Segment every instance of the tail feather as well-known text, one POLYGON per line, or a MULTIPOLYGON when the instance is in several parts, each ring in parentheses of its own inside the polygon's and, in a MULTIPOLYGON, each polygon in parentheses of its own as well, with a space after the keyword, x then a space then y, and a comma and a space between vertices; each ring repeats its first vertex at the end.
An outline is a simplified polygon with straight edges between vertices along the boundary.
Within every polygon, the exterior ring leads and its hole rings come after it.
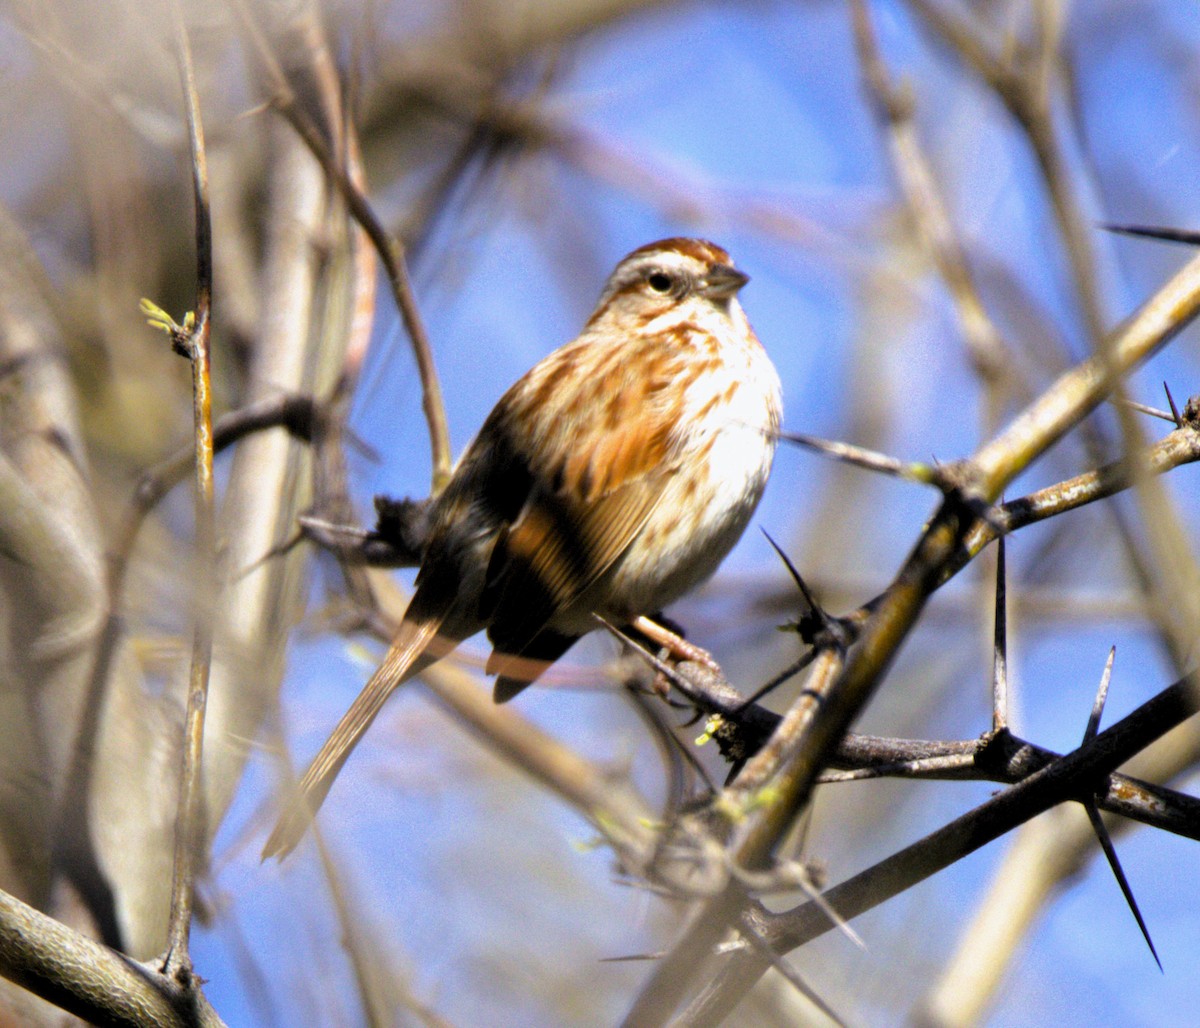
POLYGON ((341 769, 356 745, 378 714, 393 690, 441 658, 458 640, 446 646, 432 646, 446 615, 439 615, 416 621, 404 621, 384 660, 369 680, 311 763, 300 782, 297 794, 288 802, 263 849, 262 858, 287 856, 300 841, 341 769))

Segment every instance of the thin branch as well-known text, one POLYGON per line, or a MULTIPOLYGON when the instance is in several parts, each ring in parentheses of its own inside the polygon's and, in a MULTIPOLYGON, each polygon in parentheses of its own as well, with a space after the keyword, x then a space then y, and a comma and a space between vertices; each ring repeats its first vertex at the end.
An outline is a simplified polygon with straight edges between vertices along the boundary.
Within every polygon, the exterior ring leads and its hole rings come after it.
POLYGON ((958 778, 962 772, 973 772, 977 769, 976 754, 957 754, 920 758, 870 766, 847 771, 825 771, 818 778, 818 784, 831 784, 891 777, 920 778, 958 778))
MULTIPOLYGON (((806 733, 822 713, 829 692, 834 686, 845 666, 845 655, 833 648, 819 653, 801 695, 780 722, 768 742, 747 764, 734 783, 733 790, 744 801, 748 800, 752 792, 766 785, 776 771, 802 743, 806 733)), ((750 866, 760 863, 766 855, 767 848, 757 841, 747 846, 742 862, 750 866)))
POLYGON ((333 155, 318 128, 297 103, 286 77, 243 0, 229 0, 244 30, 270 90, 269 103, 284 116, 336 185, 353 217, 367 234, 384 265, 395 302, 411 342, 422 387, 422 404, 429 432, 432 461, 432 493, 437 495, 450 477, 452 457, 442 395, 430 344, 412 289, 403 244, 383 227, 361 189, 353 182, 343 164, 333 155))
MULTIPOLYGON (((297 440, 308 443, 313 441, 316 425, 324 415, 316 401, 310 396, 285 394, 255 403, 222 415, 213 425, 213 446, 214 456, 236 443, 257 433, 273 428, 282 428, 297 440)), ((122 537, 133 537, 143 519, 158 502, 187 476, 194 463, 194 449, 184 448, 147 469, 138 478, 128 518, 130 522, 122 533, 122 537)))
POLYGON ((851 7, 855 39, 864 79, 879 117, 887 127, 893 166, 917 232, 933 260, 951 298, 974 368, 986 384, 1002 381, 1011 371, 1010 350, 989 316, 977 290, 964 247, 955 230, 914 124, 912 95, 893 85, 879 49, 866 0, 854 0, 851 7))
POLYGON ((205 145, 189 41, 179 4, 174 5, 179 62, 192 155, 197 271, 197 289, 194 324, 185 337, 177 336, 177 345, 184 345, 192 367, 195 444, 195 510, 198 563, 197 604, 187 701, 175 840, 167 950, 162 971, 188 992, 198 987, 191 965, 189 942, 197 862, 203 858, 205 832, 201 770, 205 713, 212 654, 214 605, 216 592, 212 412, 210 369, 210 336, 212 289, 212 247, 205 145))
POLYGON ((919 462, 906 462, 850 443, 828 440, 805 434, 781 432, 776 436, 779 440, 792 443, 847 464, 919 484, 932 485, 944 490, 950 487, 943 471, 938 465, 919 462))

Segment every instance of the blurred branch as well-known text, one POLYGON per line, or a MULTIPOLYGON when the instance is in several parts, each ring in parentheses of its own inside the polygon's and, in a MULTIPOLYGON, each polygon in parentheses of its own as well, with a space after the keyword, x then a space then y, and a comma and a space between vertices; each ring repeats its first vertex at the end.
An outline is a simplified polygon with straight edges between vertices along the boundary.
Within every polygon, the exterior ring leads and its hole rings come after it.
MULTIPOLYGON (((624 866, 632 871, 644 871, 652 864, 657 846, 656 816, 631 786, 588 761, 532 724, 510 706, 497 706, 475 678, 448 659, 425 670, 420 678, 437 700, 455 714, 459 722, 505 760, 554 793, 588 819, 613 847, 624 866)), ((371 579, 384 621, 374 627, 380 639, 392 640, 405 604, 390 576, 372 570, 371 579)))
POLYGON ((909 0, 910 5, 935 34, 986 82, 1005 105, 1028 138, 1047 185, 1063 239, 1089 338, 1097 342, 1104 338, 1107 326, 1096 274, 1097 263, 1090 220, 1084 213, 1070 173, 1065 147, 1052 113, 1053 72, 1056 68, 1061 19, 1053 17, 1035 17, 1034 43, 1011 42, 1002 56, 995 54, 995 48, 982 38, 966 18, 954 13, 941 0, 909 0))
MULTIPOLYGON (((1081 155, 1073 168, 1068 152, 1066 119, 1056 116, 1054 90, 1062 76, 1059 48, 1064 20, 1060 3, 1050 0, 1033 6, 1032 42, 1011 41, 1000 57, 964 18, 952 13, 945 4, 931 0, 912 0, 912 5, 926 23, 997 94, 1029 141, 1048 191, 1072 272, 1072 280, 1092 348, 1102 360, 1108 357, 1107 315, 1101 285, 1103 276, 1091 218, 1085 211, 1081 196, 1084 186, 1081 155)), ((1150 482, 1138 483, 1137 496, 1149 545, 1145 554, 1140 537, 1117 506, 1108 507, 1163 643, 1178 671, 1188 667, 1193 654, 1189 627, 1200 615, 1200 569, 1186 542, 1177 511, 1150 482)), ((1099 424, 1088 424, 1083 435, 1094 463, 1100 463, 1108 448, 1099 424)), ((1136 423, 1124 413, 1121 420, 1126 454, 1141 450, 1144 444, 1136 423)))
POLYGON ((911 213, 913 225, 947 287, 974 368, 990 392, 1011 375, 1010 350, 993 323, 980 299, 965 251, 951 221, 929 161, 920 142, 913 116, 914 100, 911 91, 893 85, 878 47, 866 0, 853 0, 851 7, 855 40, 866 86, 878 117, 887 126, 894 171, 911 213))
POLYGON ((336 860, 326 844, 318 826, 313 825, 313 834, 322 874, 337 916, 340 942, 352 969, 356 988, 360 998, 364 1024, 369 1028, 388 1028, 396 1023, 396 1011, 401 1005, 429 1028, 452 1028, 449 1024, 438 1017, 434 1011, 422 1005, 408 987, 406 977, 390 961, 386 941, 372 931, 372 920, 356 907, 336 860))
POLYGON ((1007 483, 1107 397, 1123 376, 1154 354, 1184 328, 1200 311, 1200 258, 1188 263, 1113 334, 1106 348, 1108 359, 1090 358, 1065 373, 1004 430, 984 446, 970 460, 976 487, 985 495, 995 496, 1007 483))
POLYGON ((720 225, 734 222, 769 237, 809 246, 821 245, 843 263, 852 248, 847 240, 820 222, 789 207, 699 176, 691 167, 671 165, 658 155, 637 150, 555 113, 538 100, 504 95, 494 74, 459 60, 446 62, 415 58, 394 69, 390 105, 370 111, 371 124, 389 122, 416 103, 455 126, 467 126, 472 134, 486 133, 494 150, 510 149, 526 153, 548 152, 596 181, 638 197, 662 210, 672 222, 720 225))
MULTIPOLYGON (((95 763, 100 740, 101 716, 110 676, 114 674, 124 632, 121 611, 126 580, 133 549, 145 517, 195 466, 194 446, 169 457, 140 476, 110 549, 104 622, 95 647, 80 725, 75 734, 71 764, 55 821, 55 849, 61 869, 87 897, 105 942, 116 947, 129 940, 122 940, 111 887, 95 861, 91 805, 92 790, 97 776, 95 763)), ((214 455, 253 434, 280 426, 299 439, 311 440, 314 421, 320 416, 311 398, 285 395, 256 403, 220 417, 213 430, 214 455)))
MULTIPOLYGON (((65 798, 72 759, 71 736, 90 711, 86 690, 88 650, 102 626, 97 601, 103 590, 102 546, 95 533, 97 515, 87 488, 87 461, 60 327, 55 314, 54 291, 27 236, 6 209, 0 208, 0 445, 0 657, 7 686, 0 690, 0 721, 5 735, 0 750, 0 885, 34 902, 46 903, 62 870, 46 843, 55 838, 56 816, 65 798)), ((116 938, 111 904, 100 897, 107 884, 98 870, 86 819, 74 825, 84 858, 68 867, 74 883, 107 939, 116 938)))
POLYGON ((286 77, 251 13, 241 0, 229 0, 237 16, 267 84, 270 104, 280 112, 300 137, 340 192, 351 214, 371 239, 387 273, 395 302, 410 338, 422 385, 423 403, 430 439, 433 469, 432 493, 436 496, 449 478, 452 458, 442 396, 430 345, 411 286, 403 244, 384 229, 359 186, 351 179, 349 171, 331 152, 318 127, 297 103, 286 77))
POLYGON ((1142 476, 1163 474, 1173 469, 1200 459, 1200 396, 1190 400, 1184 416, 1184 425, 1138 454, 1132 454, 1121 460, 996 506, 987 522, 977 522, 965 540, 960 558, 947 567, 952 574, 998 535, 1011 533, 1029 525, 1114 495, 1129 488, 1142 476))
MULTIPOLYGON (((951 13, 944 4, 930 0, 910 0, 927 25, 994 90, 1029 140, 1049 193, 1072 270, 1072 278, 1092 346, 1102 360, 1108 359, 1109 336, 1100 285, 1101 272, 1091 221, 1081 205, 1079 175, 1072 175, 1061 118, 1055 118, 1053 93, 1063 19, 1057 3, 1036 4, 1033 43, 1015 43, 1003 58, 995 56, 965 19, 951 13)), ((1193 624, 1200 613, 1200 602, 1195 599, 1200 583, 1200 570, 1184 539, 1176 509, 1148 483, 1137 488, 1151 550, 1144 556, 1140 541, 1117 507, 1109 508, 1138 579, 1148 597, 1150 611, 1177 669, 1187 667, 1191 654, 1189 630, 1180 626, 1193 624), (1175 617, 1181 609, 1189 616, 1175 617)), ((1126 453, 1141 450, 1143 443, 1135 422, 1126 415, 1121 418, 1126 453)), ((1099 464, 1104 440, 1097 426, 1090 426, 1085 435, 1093 460, 1099 464)))
MULTIPOLYGON (((254 434, 273 428, 283 428, 292 438, 311 444, 316 433, 316 426, 324 415, 316 401, 310 395, 282 394, 266 399, 252 402, 245 407, 225 414, 218 418, 213 427, 213 448, 216 455, 254 434)), ((141 473, 135 487, 133 499, 122 536, 132 542, 137 526, 147 513, 169 492, 184 479, 194 463, 194 452, 190 449, 183 449, 141 473)), ((129 548, 127 544, 118 552, 128 555, 129 548)))

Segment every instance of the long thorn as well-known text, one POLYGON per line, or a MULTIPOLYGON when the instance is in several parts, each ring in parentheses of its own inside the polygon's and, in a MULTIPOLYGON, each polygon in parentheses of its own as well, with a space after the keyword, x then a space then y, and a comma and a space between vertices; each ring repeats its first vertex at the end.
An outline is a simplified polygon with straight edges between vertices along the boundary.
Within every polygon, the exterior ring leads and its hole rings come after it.
POLYGON ((1145 404, 1122 397, 1113 397, 1112 402, 1116 404, 1162 420, 1175 423, 1179 427, 1177 416, 1173 416, 1171 412, 1161 410, 1145 404))
POLYGON ((827 440, 803 434, 780 432, 777 438, 800 446, 841 462, 916 483, 941 487, 943 479, 939 468, 929 464, 904 462, 896 458, 847 443, 827 440))
POLYGON ((816 615, 824 627, 828 627, 829 619, 822 607, 816 601, 803 578, 787 554, 774 539, 765 528, 760 528, 762 533, 786 567, 812 613, 816 615))
POLYGON ((690 699, 694 699, 696 691, 694 685, 690 682, 673 667, 641 646, 626 633, 598 614, 592 614, 593 618, 615 638, 624 644, 638 656, 658 672, 664 675, 690 699))
POLYGON ((1163 967, 1147 927, 1123 870, 1106 827, 1095 805, 1088 801, 1084 806, 1098 840, 1130 910, 1134 917, 1144 939, 1161 972, 1163 967))

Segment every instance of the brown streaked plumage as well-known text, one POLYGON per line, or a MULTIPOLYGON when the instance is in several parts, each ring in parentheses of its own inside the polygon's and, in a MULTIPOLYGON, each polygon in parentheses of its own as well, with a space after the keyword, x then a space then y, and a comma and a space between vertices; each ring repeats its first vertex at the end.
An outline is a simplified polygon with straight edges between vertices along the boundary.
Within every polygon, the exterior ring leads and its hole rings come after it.
POLYGON ((466 451, 434 508, 433 526, 410 606, 385 659, 313 761, 263 849, 263 856, 285 855, 296 845, 345 761, 394 689, 452 650, 461 640, 485 628, 494 647, 486 672, 497 675, 494 698, 505 703, 532 682, 580 637, 596 627, 595 614, 620 625, 658 611, 710 576, 743 531, 766 485, 781 415, 779 380, 735 297, 747 280, 720 247, 698 239, 672 238, 638 248, 618 263, 580 337, 544 358, 504 394, 466 451))

